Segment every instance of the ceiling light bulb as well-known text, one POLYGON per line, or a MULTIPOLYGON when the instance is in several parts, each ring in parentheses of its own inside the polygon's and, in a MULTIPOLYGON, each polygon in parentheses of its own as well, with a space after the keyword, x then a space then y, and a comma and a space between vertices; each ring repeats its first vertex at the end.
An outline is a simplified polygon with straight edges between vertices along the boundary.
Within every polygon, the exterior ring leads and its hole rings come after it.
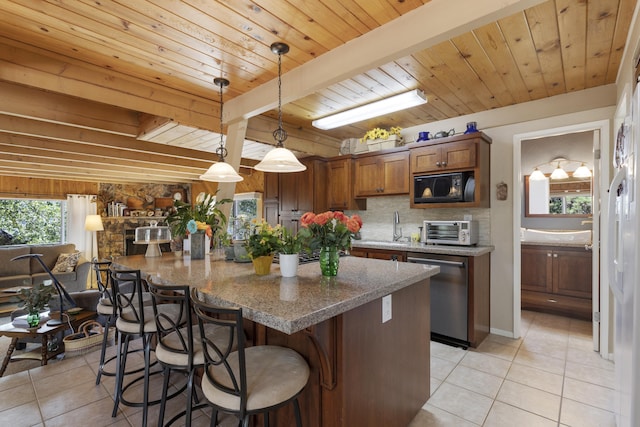
POLYGON ((317 128, 324 130, 331 129, 372 118, 417 106, 428 102, 422 90, 416 89, 411 91, 390 97, 322 118, 312 121, 312 125, 317 128))
POLYGON ((592 174, 588 167, 587 167, 583 162, 580 167, 579 167, 573 172, 572 176, 576 178, 588 178, 592 177, 592 174))

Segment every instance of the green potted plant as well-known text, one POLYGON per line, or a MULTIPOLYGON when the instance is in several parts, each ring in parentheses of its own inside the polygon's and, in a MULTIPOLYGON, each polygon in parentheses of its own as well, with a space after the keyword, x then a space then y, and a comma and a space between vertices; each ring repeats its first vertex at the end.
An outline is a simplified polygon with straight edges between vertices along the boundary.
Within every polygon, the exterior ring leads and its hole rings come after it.
POLYGON ((284 277, 296 277, 299 261, 299 254, 302 244, 297 234, 292 232, 286 228, 282 228, 282 242, 279 254, 279 262, 281 274, 284 277))
MULTIPOLYGON (((227 218, 219 208, 220 205, 231 202, 231 199, 225 199, 217 200, 214 195, 208 194, 203 197, 196 199, 196 203, 192 206, 188 203, 177 200, 174 201, 174 211, 168 215, 166 220, 171 229, 173 237, 186 237, 192 234, 202 234, 202 236, 198 235, 199 240, 204 239, 205 235, 214 240, 226 231, 227 218)), ((193 252, 191 255, 192 259, 198 259, 204 258, 204 254, 196 254, 195 258, 193 252)))
POLYGON ((18 298, 22 301, 21 307, 27 312, 27 322, 30 328, 39 326, 40 314, 47 306, 51 297, 54 292, 54 289, 52 285, 47 286, 43 284, 37 284, 31 287, 21 289, 18 294, 18 298))
POLYGON ((280 250, 282 243, 282 228, 280 225, 272 226, 263 219, 259 222, 252 220, 252 229, 245 243, 246 250, 253 263, 256 274, 261 275, 269 274, 272 261, 275 253, 280 250))

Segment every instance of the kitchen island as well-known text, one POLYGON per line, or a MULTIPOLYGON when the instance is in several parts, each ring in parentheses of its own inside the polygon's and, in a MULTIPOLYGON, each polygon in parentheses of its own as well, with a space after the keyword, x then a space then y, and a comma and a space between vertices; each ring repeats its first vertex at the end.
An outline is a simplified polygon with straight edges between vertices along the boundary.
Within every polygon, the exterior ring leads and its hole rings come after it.
MULTIPOLYGON (((141 256, 119 257, 114 262, 114 267, 124 269, 138 269, 155 283, 182 284, 197 288, 205 301, 223 306, 238 306, 243 308, 247 336, 257 345, 266 344, 283 345, 294 349, 304 356, 312 369, 309 382, 300 398, 304 426, 407 426, 429 397, 430 329, 429 278, 439 272, 438 267, 353 257, 342 257, 337 278, 322 278, 318 262, 300 265, 297 278, 282 278, 277 265, 272 265, 271 275, 255 276, 252 265, 221 261, 197 260, 165 254, 154 259, 141 256), (383 322, 383 297, 391 298, 390 319, 383 322)), ((285 426, 293 425, 293 411, 287 406, 271 416, 272 425, 285 426)))

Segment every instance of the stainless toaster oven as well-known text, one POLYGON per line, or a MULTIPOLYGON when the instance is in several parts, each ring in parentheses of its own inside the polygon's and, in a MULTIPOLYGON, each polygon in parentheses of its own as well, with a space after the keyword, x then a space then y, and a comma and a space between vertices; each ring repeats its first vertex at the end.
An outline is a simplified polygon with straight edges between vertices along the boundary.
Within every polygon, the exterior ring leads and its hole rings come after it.
POLYGON ((479 235, 478 230, 478 224, 476 220, 466 221, 435 221, 425 220, 423 223, 421 242, 429 244, 443 244, 469 246, 477 244, 479 235))

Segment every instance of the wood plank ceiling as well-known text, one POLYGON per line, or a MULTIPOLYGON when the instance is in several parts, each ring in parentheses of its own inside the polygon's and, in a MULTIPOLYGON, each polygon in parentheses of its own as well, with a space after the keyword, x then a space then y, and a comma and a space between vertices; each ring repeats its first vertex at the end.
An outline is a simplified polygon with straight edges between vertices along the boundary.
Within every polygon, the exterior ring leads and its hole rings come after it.
MULTIPOLYGON (((424 26, 441 24, 439 11, 466 3, 473 9, 480 9, 474 0, 230 0, 85 0, 63 1, 2 0, 0 10, 0 175, 44 177, 109 182, 193 182, 213 162, 219 138, 219 96, 212 79, 223 75, 232 82, 223 95, 230 105, 277 78, 277 57, 269 49, 271 42, 284 40, 292 50, 283 57, 283 100, 287 92, 287 73, 336 49, 347 49, 352 42, 415 16, 430 16, 424 26)), ((416 51, 404 52, 405 39, 397 36, 398 56, 306 94, 304 90, 292 89, 301 95, 283 105, 283 119, 290 136, 285 145, 303 155, 337 155, 341 139, 359 137, 373 126, 399 126, 403 128, 599 86, 615 82, 636 0, 509 0, 516 12, 455 32, 416 51), (311 128, 311 120, 415 88, 423 89, 430 101, 422 106, 326 132, 311 128)), ((249 118, 246 139, 273 145, 275 90, 263 113, 249 118)), ((249 166, 263 154, 250 153, 252 145, 245 143, 242 163, 249 166)), ((483 6, 500 2, 485 0, 483 6)))

